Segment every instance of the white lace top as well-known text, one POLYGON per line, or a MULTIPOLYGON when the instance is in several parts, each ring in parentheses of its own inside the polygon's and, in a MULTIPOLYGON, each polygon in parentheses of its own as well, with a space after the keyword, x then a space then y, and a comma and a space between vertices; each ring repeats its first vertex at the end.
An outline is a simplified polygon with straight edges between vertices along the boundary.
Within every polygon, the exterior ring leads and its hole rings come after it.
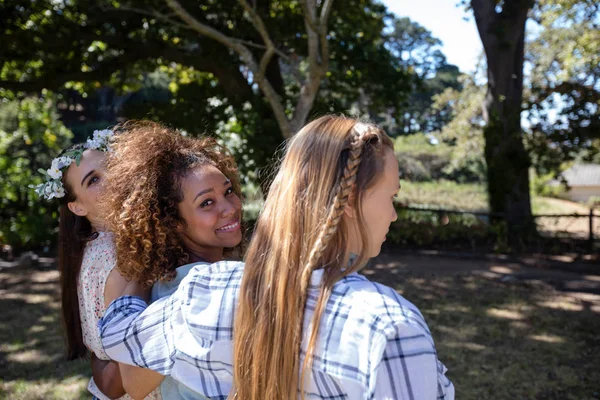
MULTIPOLYGON (((112 234, 108 232, 99 232, 98 237, 87 244, 84 250, 77 288, 83 339, 85 345, 90 351, 95 353, 98 358, 105 360, 110 359, 105 352, 100 339, 98 327, 98 322, 105 312, 104 299, 104 289, 109 274, 116 265, 116 253, 112 234)), ((90 393, 102 400, 109 400, 98 388, 92 378, 88 386, 90 393)), ((161 400, 160 389, 156 388, 145 400, 161 400)), ((127 394, 120 399, 132 399, 127 394)))

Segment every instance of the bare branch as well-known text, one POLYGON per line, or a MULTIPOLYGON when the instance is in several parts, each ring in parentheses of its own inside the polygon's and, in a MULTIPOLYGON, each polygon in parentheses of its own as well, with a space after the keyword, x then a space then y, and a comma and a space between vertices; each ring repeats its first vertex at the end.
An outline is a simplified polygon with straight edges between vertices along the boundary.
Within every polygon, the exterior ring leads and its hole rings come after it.
MULTIPOLYGON (((299 0, 299 2, 302 8, 305 19, 305 23, 308 23, 310 26, 314 31, 318 31, 318 24, 316 20, 316 12, 314 15, 310 13, 308 13, 309 7, 309 6, 306 2, 307 0, 299 0)), ((308 0, 312 3, 310 5, 312 9, 316 9, 316 3, 315 5, 314 0, 308 0)))
POLYGON ((167 0, 165 1, 178 17, 186 23, 188 27, 196 31, 201 34, 219 42, 224 45, 237 51, 242 47, 232 38, 222 33, 211 27, 200 22, 185 10, 177 0, 167 0))
POLYGON ((239 0, 239 2, 243 7, 247 13, 248 13, 253 24, 259 33, 266 47, 266 51, 263 55, 261 59, 258 72, 259 76, 264 76, 266 72, 266 68, 271 60, 273 55, 275 52, 275 47, 269 35, 266 27, 262 19, 255 9, 250 6, 246 0, 239 0))
MULTIPOLYGON (((267 49, 268 48, 264 45, 259 44, 249 41, 239 39, 235 39, 237 42, 247 46, 256 48, 261 49, 266 51, 267 49)), ((275 53, 276 54, 281 58, 285 60, 289 63, 293 62, 292 61, 291 58, 287 54, 280 50, 275 47, 273 49, 275 53)))
POLYGON ((302 85, 291 123, 293 131, 297 131, 305 122, 312 107, 323 78, 326 74, 328 67, 329 53, 329 49, 327 37, 327 20, 330 14, 333 0, 326 0, 321 11, 322 18, 317 24, 317 11, 316 0, 301 0, 308 40, 309 73, 306 82, 302 85))
MULTIPOLYGON (((167 22, 172 25, 187 30, 191 30, 192 28, 186 25, 176 21, 170 18, 176 14, 164 14, 157 10, 151 9, 153 10, 148 10, 131 7, 127 5, 119 5, 118 10, 131 12, 155 18, 167 22)), ((104 10, 108 10, 106 7, 104 10)))
POLYGON ((322 6, 319 24, 320 28, 323 29, 327 24, 327 22, 331 13, 333 2, 333 0, 325 0, 325 2, 323 6, 322 6))
POLYGON ((328 34, 328 20, 331 13, 332 6, 334 0, 325 0, 325 3, 322 8, 321 13, 319 24, 319 31, 321 50, 321 66, 324 75, 327 72, 329 64, 329 50, 327 34, 328 34))

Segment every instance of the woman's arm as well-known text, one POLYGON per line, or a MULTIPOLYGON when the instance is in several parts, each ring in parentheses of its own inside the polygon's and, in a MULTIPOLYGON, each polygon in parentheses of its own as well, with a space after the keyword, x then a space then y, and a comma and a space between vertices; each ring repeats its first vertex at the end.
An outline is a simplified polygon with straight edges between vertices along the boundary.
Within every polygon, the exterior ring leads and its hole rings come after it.
POLYGON ((403 326, 393 337, 389 337, 380 363, 377 369, 374 398, 383 399, 408 398, 418 400, 433 400, 437 399, 454 400, 455 396, 454 387, 450 380, 445 375, 447 369, 438 359, 435 347, 429 334, 410 326, 403 326))
MULTIPOLYGON (((164 376, 150 370, 137 367, 130 365, 113 363, 116 364, 110 368, 116 369, 116 373, 120 372, 118 381, 122 381, 122 386, 127 393, 134 399, 143 399, 157 387, 158 387, 164 378, 164 376)), ((149 290, 143 288, 136 282, 127 281, 115 267, 110 273, 105 284, 104 299, 106 307, 116 298, 123 294, 134 293, 147 300, 149 297, 149 290)))
POLYGON ((121 378, 118 363, 108 360, 102 360, 96 357, 95 353, 91 353, 91 363, 93 378, 96 385, 106 396, 112 399, 116 399, 126 394, 121 378))

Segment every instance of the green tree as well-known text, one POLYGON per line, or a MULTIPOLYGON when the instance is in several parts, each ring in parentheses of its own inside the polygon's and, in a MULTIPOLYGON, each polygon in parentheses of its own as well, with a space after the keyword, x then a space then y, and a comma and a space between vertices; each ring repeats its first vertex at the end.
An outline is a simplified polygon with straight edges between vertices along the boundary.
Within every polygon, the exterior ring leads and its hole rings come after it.
POLYGON ((51 161, 61 150, 69 144, 72 134, 59 120, 55 104, 51 95, 46 95, 40 98, 30 97, 21 100, 5 101, 0 107, 0 190, 2 194, 0 198, 0 243, 12 244, 18 251, 25 247, 38 247, 48 244, 56 227, 57 216, 54 204, 48 204, 39 198, 29 186, 43 182, 40 174, 33 172, 40 168, 47 169, 51 161))
POLYGON ((408 89, 408 75, 395 63, 392 55, 385 49, 382 31, 387 13, 385 7, 371 0, 351 0, 343 4, 328 0, 317 5, 316 1, 262 1, 250 6, 246 0, 207 1, 199 5, 196 1, 148 1, 134 0, 127 2, 77 0, 72 2, 37 1, 31 4, 25 1, 0 2, 0 21, 8 44, 0 54, 0 86, 14 91, 35 91, 44 88, 57 89, 63 86, 81 88, 109 82, 126 90, 137 89, 144 75, 161 67, 183 66, 182 73, 195 78, 174 82, 171 89, 183 93, 182 85, 201 86, 218 85, 219 99, 239 111, 249 102, 259 120, 274 120, 279 133, 263 130, 263 135, 275 135, 277 143, 294 133, 306 120, 309 114, 344 110, 343 106, 356 100, 363 91, 377 104, 397 104, 405 99, 408 89), (325 95, 317 98, 320 88, 325 95))
POLYGON ((600 12, 597 2, 585 0, 540 0, 534 10, 532 19, 536 22, 527 44, 527 62, 531 67, 530 86, 525 95, 531 132, 526 138, 529 146, 532 150, 534 164, 540 173, 546 174, 559 172, 561 163, 575 159, 590 162, 597 160, 600 149, 600 12))
POLYGON ((395 123, 384 123, 392 133, 405 134, 410 134, 418 132, 429 132, 441 129, 444 124, 448 122, 448 114, 444 108, 432 110, 433 97, 449 87, 457 89, 461 86, 458 80, 459 71, 456 66, 447 64, 446 59, 441 50, 441 41, 433 36, 431 32, 424 27, 408 18, 392 16, 388 23, 390 31, 385 34, 386 46, 396 58, 401 68, 409 72, 411 91, 407 101, 385 111, 384 121, 392 115, 395 123))
POLYGON ((453 146, 452 156, 449 164, 444 171, 459 181, 469 181, 486 182, 486 169, 484 151, 485 145, 483 131, 485 124, 482 105, 485 95, 485 86, 476 83, 478 72, 469 75, 463 74, 459 79, 462 88, 458 89, 450 87, 434 97, 433 109, 445 112, 449 121, 439 130, 439 137, 445 142, 453 146))

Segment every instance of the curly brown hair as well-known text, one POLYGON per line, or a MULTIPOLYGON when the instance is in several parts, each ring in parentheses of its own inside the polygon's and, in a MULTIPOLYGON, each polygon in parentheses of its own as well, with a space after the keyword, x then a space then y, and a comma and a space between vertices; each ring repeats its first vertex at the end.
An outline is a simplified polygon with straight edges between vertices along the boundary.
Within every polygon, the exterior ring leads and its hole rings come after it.
POLYGON ((231 182, 234 193, 241 199, 241 188, 236 163, 230 153, 212 137, 191 138, 184 136, 177 131, 160 124, 148 121, 130 121, 115 128, 116 134, 107 158, 103 195, 100 200, 107 227, 114 234, 119 270, 125 278, 135 280, 146 286, 152 285, 159 280, 170 280, 174 277, 176 268, 188 262, 188 255, 181 239, 180 230, 187 223, 179 216, 178 205, 183 199, 182 180, 188 171, 202 165, 212 165, 219 169, 231 182))

